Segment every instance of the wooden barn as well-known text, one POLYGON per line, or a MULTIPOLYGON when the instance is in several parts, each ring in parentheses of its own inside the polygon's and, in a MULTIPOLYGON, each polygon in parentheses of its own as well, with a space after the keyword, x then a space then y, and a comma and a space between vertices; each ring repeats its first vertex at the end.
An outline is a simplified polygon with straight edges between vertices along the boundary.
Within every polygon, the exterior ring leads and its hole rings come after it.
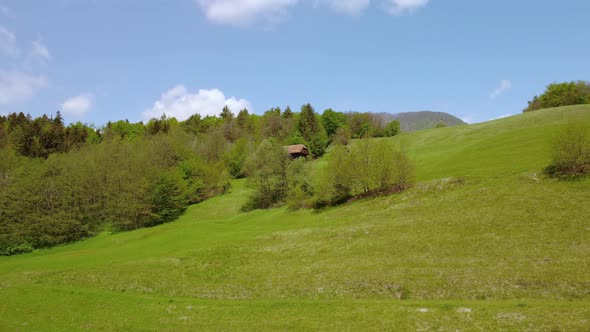
POLYGON ((297 158, 302 157, 306 157, 310 154, 306 146, 302 144, 298 144, 296 145, 290 145, 285 147, 290 156, 294 159, 297 158))

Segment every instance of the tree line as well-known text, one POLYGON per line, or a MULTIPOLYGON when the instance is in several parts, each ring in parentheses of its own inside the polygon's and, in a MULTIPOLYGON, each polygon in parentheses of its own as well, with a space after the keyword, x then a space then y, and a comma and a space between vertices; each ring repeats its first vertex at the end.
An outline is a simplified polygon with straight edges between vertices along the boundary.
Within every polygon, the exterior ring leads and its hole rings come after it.
MULTIPOLYGON (((323 155, 328 146, 347 144, 351 138, 392 135, 399 134, 399 123, 382 124, 368 113, 341 113, 328 109, 319 115, 310 104, 302 105, 300 112, 294 112, 289 108, 273 108, 261 115, 252 114, 244 108, 235 114, 226 106, 218 116, 202 116, 195 114, 183 122, 164 116, 144 123, 121 120, 98 127, 77 122, 67 125, 59 112, 54 116, 43 115, 35 118, 22 113, 0 116, 0 254, 7 255, 20 253, 86 238, 105 230, 121 231, 153 226, 173 220, 183 213, 187 206, 225 192, 229 189, 230 179, 256 175, 251 170, 254 166, 253 155, 260 156, 258 162, 273 155, 262 153, 269 143, 284 159, 284 167, 292 174, 301 174, 307 166, 289 159, 282 147, 289 144, 305 144, 315 158, 323 155)), ((292 185, 307 194, 312 188, 306 185, 307 177, 298 177, 303 180, 292 185)), ((269 203, 263 200, 256 207, 271 207, 274 201, 283 199, 283 193, 279 193, 280 198, 271 198, 269 203)))
POLYGON ((534 96, 532 100, 528 101, 528 105, 522 112, 528 112, 548 108, 573 105, 586 104, 590 104, 590 82, 582 81, 570 81, 572 82, 555 83, 549 84, 543 94, 538 96, 534 96))

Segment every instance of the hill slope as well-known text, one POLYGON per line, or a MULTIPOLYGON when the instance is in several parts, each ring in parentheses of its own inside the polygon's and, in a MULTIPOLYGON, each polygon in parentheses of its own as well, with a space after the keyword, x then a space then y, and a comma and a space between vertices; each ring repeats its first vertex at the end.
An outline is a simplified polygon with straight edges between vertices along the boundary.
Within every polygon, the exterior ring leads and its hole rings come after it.
POLYGON ((408 112, 392 114, 388 113, 377 113, 377 116, 382 117, 384 124, 396 119, 400 121, 402 132, 408 132, 433 128, 441 121, 443 121, 449 126, 457 126, 466 124, 464 121, 448 113, 443 112, 421 111, 416 112, 408 112))
POLYGON ((238 212, 248 193, 242 181, 235 182, 232 193, 191 207, 179 221, 149 229, 98 237, 82 242, 17 257, 0 257, 0 330, 147 330, 154 329, 181 330, 357 329, 420 330, 584 330, 590 328, 590 260, 590 180, 563 183, 541 178, 537 173, 548 163, 552 137, 569 121, 590 123, 590 106, 578 106, 534 112, 481 124, 407 133, 389 140, 406 148, 417 163, 418 186, 401 194, 357 202, 320 212, 279 209, 246 213, 238 212))

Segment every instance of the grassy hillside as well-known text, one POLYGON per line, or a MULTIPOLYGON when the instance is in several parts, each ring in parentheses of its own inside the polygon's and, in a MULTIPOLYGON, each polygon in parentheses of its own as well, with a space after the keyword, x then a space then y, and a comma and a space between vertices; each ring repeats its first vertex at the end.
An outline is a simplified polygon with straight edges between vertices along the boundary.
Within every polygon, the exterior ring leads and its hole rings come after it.
POLYGON ((418 185, 407 192, 382 198, 360 201, 319 212, 280 209, 242 213, 238 212, 248 193, 243 181, 236 181, 231 193, 191 207, 178 221, 149 229, 111 235, 104 235, 74 244, 14 257, 0 257, 0 330, 275 330, 296 329, 355 330, 590 330, 590 180, 562 182, 541 178, 539 171, 549 163, 551 139, 569 121, 590 123, 590 106, 579 106, 533 112, 477 125, 444 128, 404 134, 389 140, 407 150, 416 162, 418 185))

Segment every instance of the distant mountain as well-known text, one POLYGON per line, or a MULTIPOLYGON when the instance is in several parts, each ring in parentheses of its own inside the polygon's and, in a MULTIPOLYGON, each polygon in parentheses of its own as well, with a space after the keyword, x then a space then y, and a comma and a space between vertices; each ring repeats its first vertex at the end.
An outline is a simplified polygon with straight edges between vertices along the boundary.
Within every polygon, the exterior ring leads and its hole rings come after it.
POLYGON ((401 129, 406 132, 419 130, 433 128, 442 120, 449 126, 454 126, 466 124, 464 121, 450 114, 443 112, 421 111, 416 112, 407 112, 394 114, 386 113, 376 113, 375 115, 382 119, 385 122, 389 122, 395 119, 399 120, 401 124, 401 129))

